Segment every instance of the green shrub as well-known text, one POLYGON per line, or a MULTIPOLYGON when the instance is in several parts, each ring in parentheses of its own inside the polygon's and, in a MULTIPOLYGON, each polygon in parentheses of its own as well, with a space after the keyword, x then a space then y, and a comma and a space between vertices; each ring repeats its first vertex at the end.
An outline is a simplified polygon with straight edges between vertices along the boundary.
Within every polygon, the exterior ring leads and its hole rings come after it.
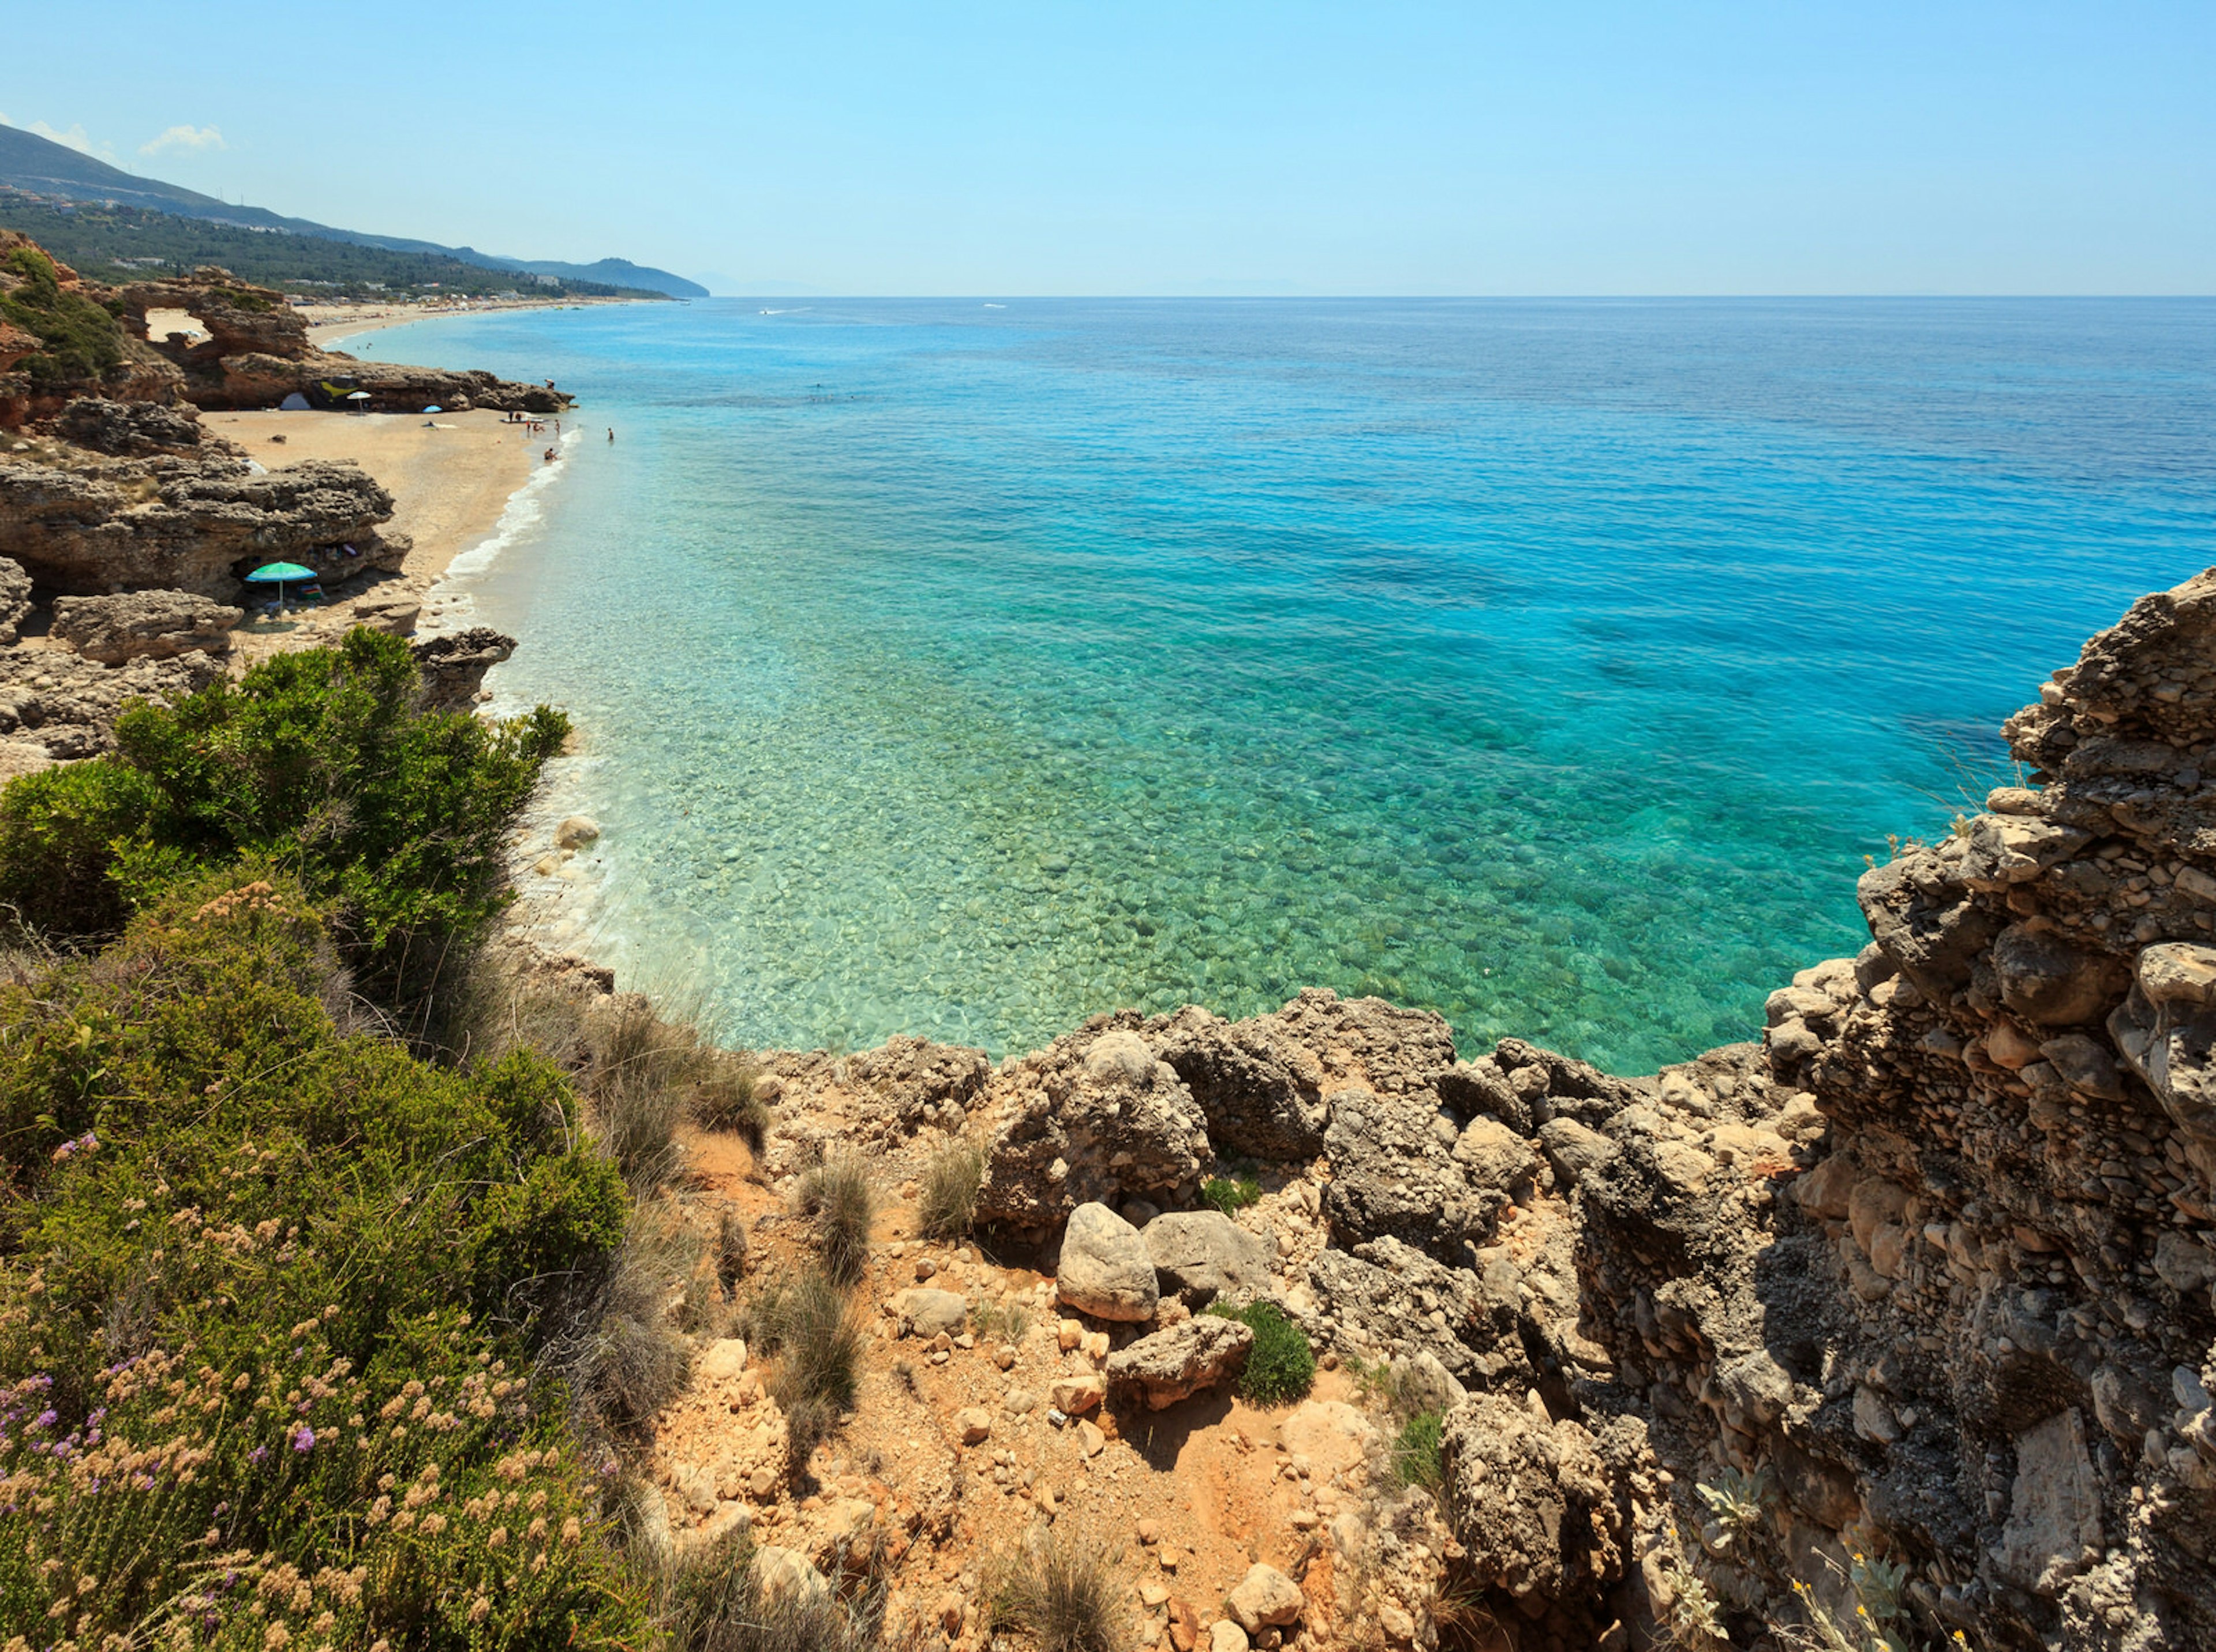
POLYGON ((973 1322, 981 1340, 1019 1344, 1028 1330, 1029 1316, 1023 1304, 1015 1300, 980 1305, 973 1312, 973 1322))
POLYGON ((41 385, 98 379, 123 359, 125 337, 116 316, 84 293, 62 289, 54 261, 34 247, 18 247, 7 255, 4 266, 22 283, 12 291, 0 292, 0 317, 23 327, 40 339, 42 348, 20 361, 17 368, 41 385))
POLYGON ((1283 1404, 1306 1397, 1313 1385, 1316 1363, 1306 1336, 1275 1304, 1259 1302, 1240 1308, 1210 1306, 1207 1312, 1245 1323, 1254 1332, 1254 1342, 1240 1382, 1240 1393, 1252 1402, 1265 1405, 1283 1404))
POLYGON ((1391 1447, 1390 1467, 1394 1478, 1401 1486, 1420 1486, 1437 1495, 1443 1490, 1445 1480, 1443 1429, 1443 1414, 1437 1410, 1426 1409, 1406 1419, 1391 1447))
POLYGON ((995 1632, 1013 1629, 1030 1634, 1040 1652, 1123 1652, 1129 1643, 1123 1604, 1123 1589, 1114 1574, 1118 1555, 1111 1549, 1054 1532, 1036 1534, 1025 1546, 997 1558, 988 1572, 988 1612, 989 1625, 995 1632))
POLYGON ((427 1065, 387 1041, 339 1033, 322 1005, 335 966, 322 916, 297 884, 249 869, 181 880, 98 957, 64 959, 0 988, 0 1164, 12 1194, 0 1213, 0 1371, 13 1373, 5 1403, 35 1419, 0 1442, 0 1471, 25 1503, 52 1497, 53 1519, 22 1524, 0 1551, 0 1619, 11 1630, 52 1623, 81 1643, 148 1640, 162 1623, 191 1615, 208 1645, 258 1644, 276 1624, 304 1643, 523 1644, 572 1638, 604 1645, 636 1636, 643 1610, 598 1533, 588 1476, 528 1372, 573 1280, 604 1268, 625 1228, 625 1196, 613 1166, 578 1143, 576 1097, 557 1070, 525 1053, 463 1072, 427 1065))
POLYGON ((917 1205, 918 1231, 925 1236, 948 1241, 969 1233, 974 1224, 977 1199, 986 1164, 985 1156, 974 1144, 954 1141, 934 1154, 926 1165, 917 1205))
POLYGON ((1228 1217, 1239 1209, 1257 1203, 1263 1194, 1259 1182, 1247 1176, 1234 1178, 1210 1178, 1202 1184, 1199 1194, 1203 1201, 1228 1217))
POLYGON ((160 808, 160 793, 151 780, 131 768, 107 759, 60 765, 0 786, 0 907, 9 909, 15 921, 38 931, 65 936, 110 934, 120 930, 126 916, 123 887, 114 875, 120 853, 160 808))
POLYGON ((870 1232, 875 1213, 875 1198, 859 1161, 848 1158, 823 1163, 803 1174, 796 1199, 801 1214, 813 1221, 819 1253, 828 1277, 841 1286, 851 1286, 861 1278, 868 1260, 870 1232))
POLYGON ((142 705, 117 719, 116 752, 53 779, 43 775, 11 783, 0 803, 0 900, 17 905, 35 924, 62 936, 111 934, 122 907, 142 903, 188 865, 220 866, 245 853, 263 856, 331 909, 336 935, 386 986, 417 989, 435 978, 450 951, 481 930, 504 904, 504 836, 545 762, 567 736, 567 720, 545 708, 496 726, 464 713, 425 713, 416 709, 417 672, 404 641, 357 628, 335 648, 282 654, 167 708, 142 705), (89 894, 103 876, 115 887, 110 896, 89 894))

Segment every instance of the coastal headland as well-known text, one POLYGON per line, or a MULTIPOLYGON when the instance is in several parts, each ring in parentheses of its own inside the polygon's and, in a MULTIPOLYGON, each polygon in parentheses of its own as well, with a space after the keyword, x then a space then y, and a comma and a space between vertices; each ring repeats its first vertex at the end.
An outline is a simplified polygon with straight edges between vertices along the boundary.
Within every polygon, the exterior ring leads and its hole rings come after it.
MULTIPOLYGON (((317 1492, 382 1534, 422 1510, 483 1557, 452 1607, 471 1624, 526 1599, 554 1545, 525 1477, 581 1510, 571 1545, 680 1580, 736 1573, 773 1596, 867 1619, 869 1641, 978 1649, 1042 1631, 1024 1578, 1086 1578, 1099 1639, 1072 1643, 1283 1649, 1480 1646, 1501 1652, 1727 1645, 2152 1649, 2216 1643, 2216 572, 2143 599, 2006 726, 2026 783, 1994 791, 1940 843, 1907 844, 1857 887, 1870 940, 1778 983, 1759 1039, 1622 1077, 1514 1039, 1458 1049, 1442 1016, 1376 1000, 1296 994, 1281 1010, 1232 1021, 1105 1008, 1045 1047, 995 1061, 911 1037, 864 1052, 726 1051, 588 958, 552 955, 511 928, 474 953, 467 1010, 440 1010, 436 1036, 373 1025, 333 976, 290 1017, 348 1016, 348 1035, 492 1088, 510 1176, 530 1153, 576 1151, 623 1181, 596 1208, 621 1208, 602 1259, 563 1265, 606 1287, 534 1333, 585 1400, 533 1415, 489 1348, 482 1363, 287 1425, 284 1452, 416 1450, 403 1434, 516 1420, 450 1495, 412 1459, 400 1477, 317 1492), (519 1052, 542 1052, 560 1093, 517 1101, 519 1052)), ((415 628, 422 591, 545 461, 489 409, 525 405, 529 387, 420 369, 338 369, 238 287, 151 294, 230 329, 163 350, 126 332, 83 345, 76 288, 13 249, 5 295, 63 322, 0 335, 0 731, 25 766, 61 765, 7 795, 23 820, 61 794, 52 775, 138 773, 111 749, 126 694, 177 703, 254 659, 240 581, 277 552, 325 576, 344 618, 283 634, 282 648, 415 628), (440 390, 473 403, 461 415, 274 413, 250 404, 278 385, 375 379, 371 401, 440 390)), ((137 1008, 41 1025, 35 1194, 131 1148, 95 1053, 137 1008)), ((115 956, 305 922, 272 882, 359 829, 364 812, 335 807, 285 862, 142 923, 115 956)), ((525 890, 591 854, 592 820, 533 820, 510 747, 535 765, 561 730, 504 731, 497 817, 472 814, 474 846, 502 844, 525 890)), ((72 875, 145 889, 170 817, 115 806, 71 844, 72 875)), ((375 1627, 350 1552, 260 1567, 267 1599, 375 1627)), ((418 642, 424 729, 515 644, 479 632, 418 642)), ((146 1176, 115 1253, 213 1219, 146 1176)), ((332 878, 367 981, 390 956, 360 941, 383 859, 332 878)), ((120 1273, 65 1305, 153 1348, 120 1273)), ((552 1275, 535 1250, 473 1299, 495 1325, 552 1275)), ((391 966, 391 1025, 430 1029, 419 960, 391 966)), ((292 1244, 285 1223, 212 1229, 226 1256, 292 1244)), ((216 1063, 179 1092, 205 1110, 252 1073, 216 1063)), ((76 1564, 38 1572, 58 1617, 81 1607, 76 1564)), ((14 853, 51 857, 63 833, 22 832, 14 853)))

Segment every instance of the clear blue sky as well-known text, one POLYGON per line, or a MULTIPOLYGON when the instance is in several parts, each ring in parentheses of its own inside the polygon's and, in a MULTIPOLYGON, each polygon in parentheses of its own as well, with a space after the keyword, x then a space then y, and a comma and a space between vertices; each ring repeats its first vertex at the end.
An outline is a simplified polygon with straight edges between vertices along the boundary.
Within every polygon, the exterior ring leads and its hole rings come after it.
POLYGON ((618 0, 363 6, 108 3, 9 8, 0 60, 0 119, 69 132, 130 169, 320 221, 543 258, 623 255, 750 290, 772 282, 828 292, 1029 294, 1279 291, 1317 293, 2216 292, 2216 3, 2211 0, 1810 4, 634 4, 618 0))

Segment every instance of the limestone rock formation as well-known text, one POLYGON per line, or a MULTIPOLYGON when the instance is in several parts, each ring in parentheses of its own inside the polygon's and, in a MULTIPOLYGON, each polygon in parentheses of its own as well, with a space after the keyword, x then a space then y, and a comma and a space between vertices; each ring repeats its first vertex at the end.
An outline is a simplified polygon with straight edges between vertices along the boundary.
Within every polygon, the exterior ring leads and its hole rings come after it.
POLYGON ((208 267, 187 277, 130 284, 108 294, 134 339, 145 341, 182 371, 182 395, 203 409, 274 407, 292 393, 301 393, 316 407, 352 406, 347 398, 356 390, 366 393, 371 411, 413 413, 433 402, 452 410, 474 407, 549 414, 561 411, 573 398, 551 389, 501 380, 492 374, 370 362, 314 347, 304 322, 280 292, 242 281, 220 268, 208 267), (195 341, 182 333, 151 339, 149 316, 157 310, 182 311, 199 322, 208 336, 195 341))
POLYGON ((0 740, 15 748, 33 750, 44 760, 69 760, 93 756, 113 747, 113 724, 127 700, 137 698, 171 703, 209 685, 224 673, 223 663, 205 652, 192 651, 168 659, 142 658, 114 669, 65 653, 0 648, 0 740))
POLYGON ((1605 1588, 1622 1575, 1624 1526, 1613 1480, 1587 1429, 1574 1421, 1553 1422, 1524 1403, 1490 1394, 1469 1397, 1446 1418, 1444 1430, 1449 1518, 1478 1581, 1507 1597, 1526 1617, 1577 1615, 1579 1608, 1602 1601, 1605 1588))
POLYGON ((105 665, 118 666, 137 658, 166 659, 186 652, 227 653, 231 646, 231 632, 243 618, 243 610, 218 604, 204 597, 180 591, 139 591, 104 597, 62 597, 55 602, 50 635, 71 646, 82 657, 105 665))
POLYGON ((375 569, 397 569, 410 544, 406 536, 379 533, 393 510, 391 495, 357 466, 347 462, 311 461, 269 473, 218 451, 59 465, 0 454, 0 540, 40 585, 60 594, 97 595, 133 589, 180 589, 225 603, 243 597, 242 575, 270 561, 297 561, 333 582, 375 569))
POLYGON ((1162 1409, 1238 1375, 1253 1348, 1254 1332, 1242 1322, 1203 1314, 1150 1334, 1110 1356, 1105 1373, 1110 1390, 1136 1393, 1149 1409, 1162 1409))
POLYGON ((13 645, 18 639, 20 625, 31 613, 32 580, 22 565, 10 558, 0 557, 0 646, 13 645))
POLYGON ((1139 1231, 1104 1205, 1088 1202, 1071 1213, 1063 1234, 1056 1278, 1056 1294, 1062 1305, 1099 1319, 1142 1323, 1154 1318, 1159 1297, 1154 1263, 1139 1231))
POLYGON ((420 699, 428 708, 445 709, 467 709, 480 689, 487 672, 514 655, 516 640, 489 628, 477 627, 457 633, 410 642, 410 652, 421 674, 420 699))
POLYGON ((1220 1299, 1233 1306, 1249 1302, 1270 1289, 1270 1249, 1259 1237, 1243 1229, 1217 1211, 1170 1213, 1155 1217, 1141 1230, 1163 1295, 1177 1297, 1194 1310, 1220 1299))
POLYGON ((207 432, 193 408, 144 402, 121 402, 98 396, 73 399, 54 419, 54 431, 81 447, 113 457, 143 457, 155 453, 220 448, 243 458, 237 445, 207 432))
POLYGON ((1086 1029, 1004 1066, 988 1090, 988 1165, 977 1206, 979 1220, 1034 1228, 1050 1225, 1086 1202, 1117 1203, 1126 1197, 1193 1188, 1213 1161, 1203 1113, 1188 1089, 1167 1064, 1158 1060, 1136 1031, 1089 1023, 1086 1029))

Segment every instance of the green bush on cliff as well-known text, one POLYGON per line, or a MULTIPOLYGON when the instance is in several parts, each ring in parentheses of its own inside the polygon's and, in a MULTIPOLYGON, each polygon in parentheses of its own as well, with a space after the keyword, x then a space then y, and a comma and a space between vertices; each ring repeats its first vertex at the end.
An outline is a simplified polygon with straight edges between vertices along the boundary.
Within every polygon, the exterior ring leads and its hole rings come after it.
POLYGON ((326 1008, 342 982, 323 916, 299 883, 258 864, 181 877, 105 953, 43 964, 0 985, 0 1167, 12 1194, 0 1207, 0 1475, 9 1476, 9 1542, 0 1545, 0 1635, 97 1646, 109 1637, 210 1646, 637 1644, 644 1612, 599 1526, 594 1482, 562 1427, 562 1395, 527 1379, 539 1348, 607 1268, 623 1232, 627 1203, 616 1168, 583 1143, 574 1092, 557 1069, 521 1052, 466 1072, 424 1064, 390 1041, 340 1031, 326 1008))
POLYGON ((1257 1404, 1270 1406, 1288 1403, 1306 1397, 1313 1385, 1316 1366, 1313 1350, 1302 1330, 1274 1304, 1261 1300, 1240 1308, 1211 1305, 1207 1313, 1242 1323, 1254 1332, 1254 1340, 1238 1387, 1242 1397, 1257 1404))
POLYGON ((130 911, 182 871, 254 853, 300 880, 315 900, 333 905, 335 928, 352 955, 388 985, 421 980, 501 908, 503 832, 569 730, 565 718, 545 708, 495 726, 465 714, 419 710, 416 669, 403 641, 358 628, 335 648, 280 655, 168 708, 140 706, 118 719, 114 753, 16 782, 0 793, 0 900, 32 928, 62 937, 114 934, 130 911))
POLYGON ((124 338, 116 317, 102 305, 82 293, 62 289, 53 261, 35 247, 17 247, 7 255, 4 268, 22 284, 0 293, 0 319, 16 323, 40 340, 42 349, 23 359, 18 366, 37 384, 59 384, 96 379, 122 360, 124 338))

